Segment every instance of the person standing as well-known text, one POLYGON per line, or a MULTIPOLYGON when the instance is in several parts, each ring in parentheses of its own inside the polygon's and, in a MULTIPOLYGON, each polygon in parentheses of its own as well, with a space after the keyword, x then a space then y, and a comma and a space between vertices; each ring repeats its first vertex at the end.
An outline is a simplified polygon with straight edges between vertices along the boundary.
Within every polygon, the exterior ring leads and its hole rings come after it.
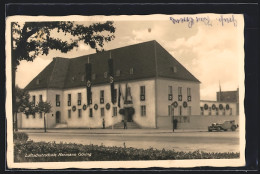
POLYGON ((127 129, 127 123, 125 119, 124 122, 124 129, 127 129))

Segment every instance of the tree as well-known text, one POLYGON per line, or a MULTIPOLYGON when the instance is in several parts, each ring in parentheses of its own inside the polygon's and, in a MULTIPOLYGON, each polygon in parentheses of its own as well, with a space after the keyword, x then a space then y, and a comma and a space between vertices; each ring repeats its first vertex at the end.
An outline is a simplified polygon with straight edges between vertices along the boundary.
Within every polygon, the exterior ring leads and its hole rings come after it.
MULTIPOLYGON (((104 42, 108 42, 114 39, 115 26, 113 26, 113 22, 109 21, 102 23, 95 23, 88 26, 76 24, 75 22, 65 21, 66 22, 60 21, 62 22, 26 22, 22 24, 17 22, 11 22, 11 44, 12 66, 12 95, 13 93, 12 104, 14 107, 15 103, 15 73, 18 66, 21 60, 32 61, 39 55, 48 55, 50 50, 58 50, 64 53, 69 51, 78 46, 78 42, 82 41, 89 46, 97 51, 103 51, 104 42), (52 33, 61 33, 61 35, 65 36, 69 35, 70 39, 66 37, 59 38, 52 33), (102 33, 106 31, 106 35, 102 33)), ((13 114, 16 112, 13 110, 13 114)))
POLYGON ((38 113, 43 113, 44 115, 44 132, 46 132, 46 120, 45 116, 46 114, 51 112, 51 108, 52 108, 51 104, 48 102, 46 102, 40 101, 37 106, 37 109, 36 109, 38 113))
POLYGON ((15 124, 12 126, 14 126, 14 130, 16 131, 18 130, 17 123, 17 113, 22 112, 24 112, 26 108, 30 106, 30 104, 29 100, 30 96, 27 91, 26 91, 22 89, 17 86, 15 86, 15 104, 13 105, 14 115, 14 120, 15 124))

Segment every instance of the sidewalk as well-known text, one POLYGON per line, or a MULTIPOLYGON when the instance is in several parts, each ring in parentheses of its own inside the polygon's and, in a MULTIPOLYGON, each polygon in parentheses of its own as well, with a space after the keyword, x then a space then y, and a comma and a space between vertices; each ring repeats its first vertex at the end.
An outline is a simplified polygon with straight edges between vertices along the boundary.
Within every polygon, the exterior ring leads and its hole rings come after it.
MULTIPOLYGON (((47 133, 65 133, 84 134, 158 134, 173 133, 173 131, 168 129, 87 129, 80 128, 76 129, 47 129, 47 133)), ((191 130, 185 129, 176 129, 175 128, 174 133, 191 132, 204 132, 208 130, 198 129, 189 129, 191 130)), ((19 129, 19 132, 34 133, 44 133, 44 130, 42 129, 19 129)))

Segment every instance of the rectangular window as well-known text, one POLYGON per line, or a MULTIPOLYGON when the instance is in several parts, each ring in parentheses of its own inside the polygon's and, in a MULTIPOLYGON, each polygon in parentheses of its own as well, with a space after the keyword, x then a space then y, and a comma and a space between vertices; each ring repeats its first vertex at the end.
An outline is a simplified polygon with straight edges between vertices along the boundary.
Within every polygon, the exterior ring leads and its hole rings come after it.
POLYGON ((70 120, 71 116, 71 109, 69 109, 68 112, 68 117, 70 120))
POLYGON ((204 115, 204 108, 203 107, 199 107, 201 108, 201 115, 204 115))
POLYGON ((43 95, 39 95, 39 102, 42 102, 43 101, 42 96, 43 95))
POLYGON ((172 116, 172 106, 170 105, 168 105, 168 116, 172 116))
POLYGON ((178 87, 178 95, 182 95, 182 87, 178 87))
POLYGON ((130 68, 130 73, 132 76, 133 72, 133 68, 130 68))
POLYGON ((78 105, 81 105, 81 97, 82 97, 80 92, 79 94, 78 92, 78 105))
POLYGON ((92 91, 90 94, 90 104, 92 104, 92 91))
POLYGON ((140 99, 141 101, 145 101, 145 86, 140 86, 140 99))
POLYGON ((173 98, 172 93, 172 86, 168 86, 168 100, 170 100, 170 102, 173 98))
POLYGON ((104 108, 101 108, 101 117, 104 117, 105 115, 105 113, 104 108))
POLYGON ((211 115, 211 107, 209 107, 209 115, 211 115))
POLYGON ((230 115, 232 115, 232 108, 228 109, 230 110, 230 115))
POLYGON ((216 115, 219 115, 218 108, 216 108, 216 115))
POLYGON ((182 101, 182 87, 178 87, 178 101, 182 101))
POLYGON ((42 112, 39 113, 39 118, 42 118, 42 112))
POLYGON ((32 97, 32 102, 33 106, 35 106, 36 98, 36 96, 34 94, 32 97))
POLYGON ((226 115, 226 112, 224 108, 223 111, 223 115, 226 115))
POLYGON ((179 106, 179 114, 181 117, 182 113, 182 106, 179 106))
POLYGON ((104 102, 104 90, 101 90, 100 93, 100 103, 103 104, 104 102))
POLYGON ((117 101, 117 89, 114 89, 114 103, 118 102, 117 101))
POLYGON ((117 107, 113 107, 113 116, 117 116, 117 107))
POLYGON ((141 105, 141 116, 146 116, 146 105, 141 105))
POLYGON ((93 109, 91 107, 89 110, 89 117, 93 117, 93 109))
POLYGON ((60 95, 56 95, 56 106, 60 106, 60 95))
POLYGON ((188 108, 188 115, 191 115, 192 109, 190 105, 188 108))
POLYGON ((191 88, 187 88, 187 100, 190 101, 191 101, 191 88))
POLYGON ((71 106, 71 94, 68 94, 68 106, 71 106))
POLYGON ((78 109, 78 118, 81 118, 82 114, 81 109, 78 109))

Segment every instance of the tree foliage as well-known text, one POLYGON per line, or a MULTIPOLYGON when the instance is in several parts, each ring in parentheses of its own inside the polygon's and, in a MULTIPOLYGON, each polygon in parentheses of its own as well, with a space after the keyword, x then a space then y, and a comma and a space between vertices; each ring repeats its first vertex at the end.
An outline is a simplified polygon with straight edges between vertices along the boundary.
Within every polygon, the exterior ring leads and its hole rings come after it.
POLYGON ((13 67, 16 68, 21 60, 33 61, 38 55, 48 55, 50 50, 59 50, 63 53, 67 52, 78 46, 78 42, 82 41, 89 46, 97 51, 103 51, 104 42, 108 42, 114 39, 115 26, 113 26, 113 22, 109 21, 102 23, 95 23, 88 26, 77 24, 75 22, 65 21, 59 22, 25 22, 24 24, 20 24, 17 22, 12 22, 12 51, 13 67), (62 38, 57 37, 57 33, 64 34, 62 38))
POLYGON ((38 113, 45 113, 43 114, 50 113, 51 112, 51 108, 52 108, 51 104, 49 102, 45 102, 41 101, 37 104, 37 109, 36 109, 38 113))
POLYGON ((24 112, 25 108, 30 106, 30 104, 29 100, 30 96, 28 92, 22 89, 17 86, 15 88, 15 101, 14 110, 17 114, 19 112, 24 112))

